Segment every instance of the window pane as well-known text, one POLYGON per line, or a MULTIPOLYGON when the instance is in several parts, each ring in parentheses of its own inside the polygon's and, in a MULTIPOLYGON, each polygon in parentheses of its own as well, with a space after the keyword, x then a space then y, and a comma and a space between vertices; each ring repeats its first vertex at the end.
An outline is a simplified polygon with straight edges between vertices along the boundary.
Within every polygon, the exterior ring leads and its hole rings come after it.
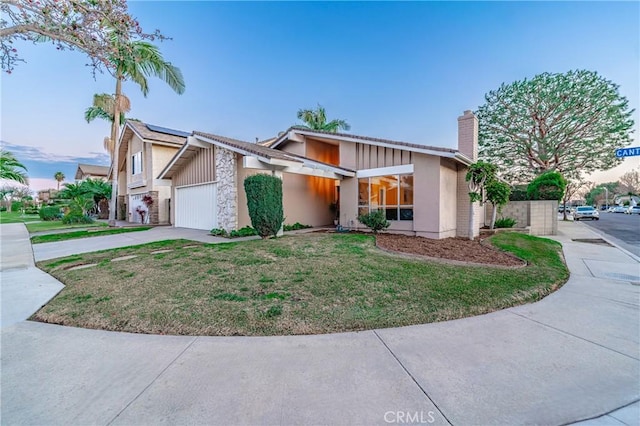
POLYGON ((400 205, 413 205, 413 175, 400 175, 400 205))
POLYGON ((401 208, 400 211, 400 220, 413 220, 413 208, 401 208))
POLYGON ((393 206, 397 205, 398 201, 398 178, 397 174, 392 176, 384 176, 380 178, 380 204, 384 206, 393 206))
POLYGON ((394 208, 387 208, 385 209, 386 213, 386 219, 391 221, 392 220, 398 220, 398 211, 397 207, 392 207, 394 208))
POLYGON ((359 205, 368 205, 369 203, 369 180, 368 178, 358 179, 359 195, 359 205))
POLYGON ((375 210, 380 204, 380 199, 381 191, 380 193, 381 185, 381 177, 371 177, 370 180, 370 204, 371 208, 375 210))

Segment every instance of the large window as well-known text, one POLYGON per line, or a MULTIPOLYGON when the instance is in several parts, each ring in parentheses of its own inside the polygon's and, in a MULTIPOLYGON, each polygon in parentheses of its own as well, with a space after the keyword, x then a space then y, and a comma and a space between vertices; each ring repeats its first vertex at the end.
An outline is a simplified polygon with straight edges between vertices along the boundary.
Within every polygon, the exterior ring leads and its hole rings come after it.
POLYGON ((137 152, 136 154, 132 155, 132 162, 131 160, 132 168, 132 175, 135 175, 141 173, 143 169, 142 160, 142 152, 137 152))
POLYGON ((358 214, 360 215, 379 210, 383 210, 387 220, 413 220, 413 174, 402 174, 400 175, 391 175, 362 178, 358 179, 359 199, 358 203, 359 209, 358 214))

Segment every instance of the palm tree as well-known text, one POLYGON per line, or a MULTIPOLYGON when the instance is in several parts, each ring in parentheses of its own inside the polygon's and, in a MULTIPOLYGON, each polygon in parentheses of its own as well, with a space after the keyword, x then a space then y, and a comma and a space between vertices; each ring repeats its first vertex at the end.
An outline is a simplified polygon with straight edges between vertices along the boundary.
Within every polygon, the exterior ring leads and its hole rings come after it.
POLYGON ((317 109, 313 110, 307 109, 300 109, 296 116, 306 124, 301 126, 313 130, 327 131, 325 132, 337 133, 339 129, 349 131, 351 127, 345 120, 335 119, 328 122, 327 121, 325 108, 320 105, 318 105, 317 109))
POLYGON ((176 93, 182 94, 186 88, 180 69, 165 61, 157 47, 150 43, 142 41, 135 41, 129 46, 120 49, 120 55, 113 56, 112 60, 115 70, 116 85, 115 92, 113 96, 112 111, 103 108, 103 112, 111 112, 112 121, 110 141, 104 141, 111 148, 112 156, 112 192, 109 215, 109 225, 115 225, 115 216, 118 180, 118 156, 116 152, 119 130, 121 122, 121 113, 127 110, 128 99, 122 94, 122 81, 130 80, 139 86, 145 98, 149 91, 147 77, 155 76, 166 82, 176 93))
MULTIPOLYGON (((92 106, 88 107, 85 111, 85 120, 89 123, 97 118, 99 118, 113 123, 114 119, 115 103, 115 96, 107 93, 100 94, 94 94, 92 106)), ((123 94, 120 98, 121 102, 117 109, 120 111, 120 123, 123 124, 125 119, 125 113, 130 112, 130 101, 128 97, 123 94)), ((103 141, 103 147, 109 154, 112 160, 115 148, 115 142, 109 137, 105 137, 103 141)))
POLYGON ((59 192, 60 188, 60 183, 65 180, 65 175, 61 172, 59 171, 54 174, 54 178, 57 182, 57 189, 59 192))
POLYGON ((28 184, 28 178, 26 174, 27 168, 21 163, 20 163, 12 153, 3 149, 0 149, 0 179, 12 180, 24 184, 28 184))

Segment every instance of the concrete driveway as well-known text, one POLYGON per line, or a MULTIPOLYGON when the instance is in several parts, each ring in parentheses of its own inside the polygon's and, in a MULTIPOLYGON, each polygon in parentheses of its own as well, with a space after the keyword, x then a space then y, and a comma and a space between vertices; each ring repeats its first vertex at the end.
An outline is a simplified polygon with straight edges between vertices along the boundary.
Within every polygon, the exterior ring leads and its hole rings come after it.
MULTIPOLYGON (((559 236, 572 277, 561 289, 539 302, 476 317, 440 323, 362 332, 311 336, 262 337, 206 337, 141 335, 87 330, 20 320, 2 327, 1 413, 3 424, 401 424, 407 423, 468 425, 489 424, 564 424, 601 416, 587 424, 640 424, 640 301, 640 287, 636 283, 640 270, 637 260, 612 246, 572 241, 576 238, 600 238, 581 223, 561 223, 559 236)), ((12 274, 13 285, 29 287, 31 265, 5 269, 5 224, 3 228, 2 308, 13 302, 5 298, 6 273, 25 270, 24 278, 12 274)), ((81 246, 88 249, 101 241, 85 242, 81 246)), ((110 236, 92 239, 107 241, 110 236)))

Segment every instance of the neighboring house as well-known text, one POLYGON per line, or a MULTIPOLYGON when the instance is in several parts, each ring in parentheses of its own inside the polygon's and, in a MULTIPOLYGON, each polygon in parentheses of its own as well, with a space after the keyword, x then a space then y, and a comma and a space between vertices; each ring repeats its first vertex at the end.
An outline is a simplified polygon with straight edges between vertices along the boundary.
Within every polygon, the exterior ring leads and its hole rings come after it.
POLYGON ((75 181, 83 181, 88 178, 95 179, 100 179, 106 181, 109 173, 109 166, 104 166, 85 164, 78 164, 77 170, 75 176, 75 181))
MULTIPOLYGON (((286 224, 298 222, 315 226, 331 225, 335 216, 329 205, 338 203, 340 224, 351 229, 366 228, 356 220, 359 214, 382 208, 391 224, 388 230, 432 238, 468 236, 470 203, 465 178, 467 167, 477 159, 477 119, 470 110, 458 119, 458 150, 414 144, 363 136, 316 131, 294 126, 273 140, 251 143, 202 132, 193 132, 157 176, 160 182, 171 182, 171 221, 175 226, 202 229, 222 228, 228 231, 250 225, 243 182, 247 176, 257 173, 270 173, 283 179, 283 205, 286 224)), ((480 206, 475 206, 474 235, 479 233, 481 217, 480 206)))
POLYGON ((37 200, 42 203, 48 203, 56 196, 58 191, 55 189, 47 189, 45 190, 41 190, 37 192, 37 200))
POLYGON ((150 224, 170 224, 170 216, 171 180, 157 178, 161 171, 184 144, 189 133, 143 123, 139 121, 126 121, 118 145, 118 159, 119 163, 118 182, 118 194, 116 211, 118 219, 138 223, 142 222, 142 217, 137 210, 148 211, 145 216, 150 224), (148 210, 143 202, 143 197, 149 195, 154 202, 148 210))

